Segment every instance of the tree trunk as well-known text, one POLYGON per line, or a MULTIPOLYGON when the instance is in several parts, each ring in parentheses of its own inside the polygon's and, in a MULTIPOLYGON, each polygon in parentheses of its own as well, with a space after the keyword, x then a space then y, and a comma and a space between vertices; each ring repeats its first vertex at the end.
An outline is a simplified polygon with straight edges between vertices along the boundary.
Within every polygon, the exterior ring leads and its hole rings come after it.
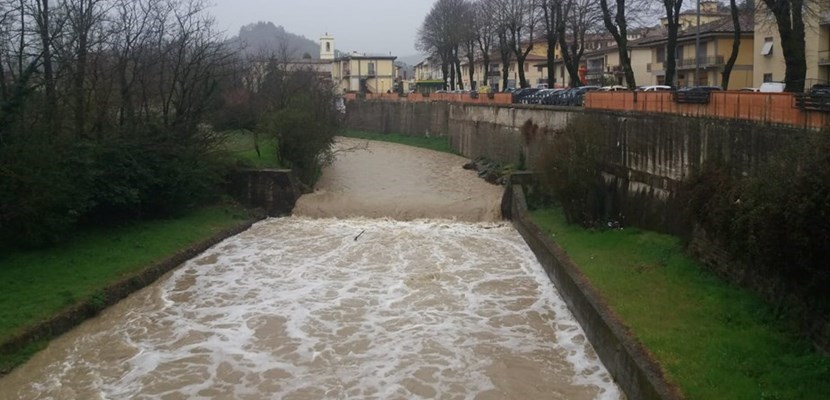
POLYGON ((613 22, 611 18, 610 11, 608 7, 607 0, 600 0, 600 5, 602 12, 603 21, 606 28, 613 37, 618 47, 620 66, 624 72, 627 86, 632 89, 636 87, 636 83, 627 46, 627 22, 625 18, 625 0, 616 0, 617 13, 613 22))
POLYGON ((45 105, 47 124, 50 134, 57 134, 57 127, 55 113, 57 109, 57 103, 52 60, 51 45, 50 21, 49 0, 38 0, 36 4, 38 8, 38 13, 37 17, 38 29, 42 47, 42 59, 45 93, 45 105))
POLYGON ((786 64, 785 79, 785 92, 803 92, 805 88, 806 70, 805 29, 803 18, 803 0, 762 0, 768 9, 772 12, 775 18, 781 40, 781 45, 786 64))
POLYGON ((741 28, 739 18, 739 11, 735 0, 730 0, 730 11, 734 30, 732 47, 730 56, 725 65, 722 74, 722 88, 727 91, 728 89, 731 73, 739 53, 741 38, 741 28))
POLYGON ((667 41, 665 69, 665 79, 666 85, 674 86, 676 82, 675 76, 676 72, 676 56, 677 38, 679 26, 679 16, 682 5, 682 0, 663 0, 664 2, 668 24, 667 29, 667 41))
POLYGON ((555 12, 549 5, 547 0, 542 0, 543 16, 545 22, 547 50, 546 51, 547 79, 549 88, 555 87, 555 50, 557 41, 556 28, 556 21, 555 12))
POLYGON ((455 65, 458 84, 458 88, 459 90, 463 90, 464 89, 463 80, 463 75, 460 61, 460 57, 458 57, 458 50, 456 49, 455 65))

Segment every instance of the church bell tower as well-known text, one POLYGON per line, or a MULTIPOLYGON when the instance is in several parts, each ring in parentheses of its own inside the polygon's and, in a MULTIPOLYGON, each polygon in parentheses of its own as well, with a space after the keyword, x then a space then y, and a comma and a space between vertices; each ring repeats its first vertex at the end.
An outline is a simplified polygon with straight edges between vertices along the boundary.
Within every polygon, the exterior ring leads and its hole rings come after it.
POLYGON ((334 60, 335 56, 335 46, 334 37, 327 33, 320 37, 320 60, 334 60))

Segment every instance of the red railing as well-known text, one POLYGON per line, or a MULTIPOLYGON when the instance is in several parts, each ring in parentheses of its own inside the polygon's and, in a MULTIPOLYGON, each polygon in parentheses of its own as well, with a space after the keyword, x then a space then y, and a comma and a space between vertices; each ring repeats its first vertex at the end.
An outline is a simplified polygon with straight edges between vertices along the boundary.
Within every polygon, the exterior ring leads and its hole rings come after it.
POLYGON ((684 104, 675 102, 671 92, 591 92, 586 94, 584 108, 589 109, 678 114, 688 116, 747 120, 771 124, 781 124, 814 129, 819 129, 830 123, 830 114, 801 110, 794 107, 794 95, 789 93, 725 92, 711 92, 709 104, 684 104))

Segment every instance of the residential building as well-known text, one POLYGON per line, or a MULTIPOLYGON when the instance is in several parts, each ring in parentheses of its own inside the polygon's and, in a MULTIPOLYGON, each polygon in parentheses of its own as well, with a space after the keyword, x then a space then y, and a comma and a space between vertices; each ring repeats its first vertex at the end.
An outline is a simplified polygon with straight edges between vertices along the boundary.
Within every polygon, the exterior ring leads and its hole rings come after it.
POLYGON ((395 75, 394 56, 378 55, 370 55, 353 52, 353 53, 333 59, 332 78, 342 92, 383 93, 394 90, 395 75))
POLYGON ((420 93, 425 94, 432 93, 443 88, 444 83, 441 68, 440 60, 433 57, 429 57, 415 65, 414 70, 416 90, 420 93))
MULTIPOLYGON (((476 60, 474 67, 474 85, 470 85, 469 68, 469 62, 462 62, 462 71, 464 75, 462 79, 465 88, 479 88, 486 85, 497 91, 504 90, 501 87, 503 83, 503 66, 500 54, 494 54, 490 56, 489 76, 484 76, 485 69, 483 60, 476 60)), ((527 56, 523 65, 526 81, 532 87, 542 84, 547 84, 547 79, 546 70, 538 65, 546 60, 546 56, 541 56, 532 51, 527 56)), ((518 63, 513 56, 511 60, 507 65, 508 73, 507 87, 518 88, 520 83, 518 67, 518 63)))
MULTIPOLYGON (((731 17, 727 16, 699 26, 700 46, 698 51, 696 45, 698 30, 694 25, 679 32, 676 51, 676 82, 665 82, 665 68, 667 39, 665 35, 650 39, 644 39, 636 45, 651 48, 651 59, 646 71, 652 75, 649 84, 674 84, 679 87, 694 86, 720 86, 722 82, 722 70, 731 53, 734 34, 734 28, 731 17)), ((735 90, 745 87, 752 87, 754 82, 753 73, 753 40, 754 18, 751 12, 740 15, 741 33, 741 40, 738 57, 731 73, 728 90, 735 90)))
MULTIPOLYGON (((771 12, 765 7, 763 2, 758 2, 758 6, 755 16, 755 33, 753 54, 755 67, 754 74, 755 85, 759 86, 763 82, 784 81, 785 77, 786 65, 782 51, 780 38, 775 20, 771 12)), ((812 85, 830 83, 830 2, 817 2, 819 9, 804 13, 805 33, 805 53, 807 66, 805 88, 809 89, 812 85)))

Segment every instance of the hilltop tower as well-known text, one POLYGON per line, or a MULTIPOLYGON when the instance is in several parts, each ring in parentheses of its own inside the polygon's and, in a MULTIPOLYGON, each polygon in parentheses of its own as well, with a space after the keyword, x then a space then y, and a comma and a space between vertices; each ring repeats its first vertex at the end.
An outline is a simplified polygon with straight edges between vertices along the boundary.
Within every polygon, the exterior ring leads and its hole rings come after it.
POLYGON ((330 35, 327 33, 320 37, 320 60, 334 60, 335 56, 335 47, 334 36, 330 35))

